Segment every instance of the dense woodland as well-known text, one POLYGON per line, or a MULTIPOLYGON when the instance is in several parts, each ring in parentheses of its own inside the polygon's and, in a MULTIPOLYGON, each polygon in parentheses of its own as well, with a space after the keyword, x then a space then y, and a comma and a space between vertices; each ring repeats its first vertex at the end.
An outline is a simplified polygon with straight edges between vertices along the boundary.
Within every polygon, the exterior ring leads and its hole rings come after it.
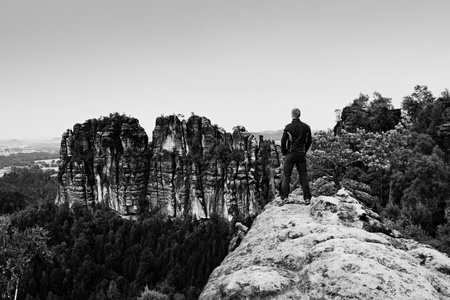
POLYGON ((158 214, 144 215, 135 220, 124 219, 109 210, 99 207, 94 214, 83 207, 75 206, 71 211, 65 206, 56 206, 52 204, 56 196, 55 178, 51 176, 51 172, 44 172, 38 169, 19 169, 0 179, 0 202, 3 216, 0 220, 1 244, 8 244, 0 253, 0 264, 3 275, 0 280, 2 299, 12 298, 18 286, 18 299, 135 299, 144 291, 156 297, 179 299, 197 299, 211 272, 226 256, 230 239, 229 224, 215 216, 206 221, 201 221, 187 217, 183 219, 167 219, 158 214), (19 277, 19 286, 15 284, 19 277))
POLYGON ((54 201, 56 197, 56 184, 54 177, 57 171, 50 170, 45 172, 40 169, 38 165, 33 165, 29 168, 13 168, 11 173, 6 174, 0 178, 0 215, 9 214, 20 211, 29 205, 50 202, 54 201))
MULTIPOLYGON (((38 225, 47 231, 49 258, 36 251, 32 262, 22 270, 10 271, 20 273, 19 298, 32 299, 136 299, 146 287, 175 299, 197 299, 211 272, 223 259, 228 252, 229 234, 228 224, 217 217, 212 217, 209 221, 201 222, 190 218, 169 220, 159 215, 146 216, 138 220, 129 220, 119 217, 109 210, 99 209, 93 214, 81 207, 76 207, 71 213, 67 207, 57 207, 51 204, 38 206, 30 206, 11 219, 11 226, 21 231, 38 225)), ((29 247, 36 248, 33 241, 24 241, 16 247, 29 247)))
MULTIPOLYGON (((0 280, 0 299, 13 299, 16 291, 19 299, 197 299, 211 272, 226 256, 234 225, 215 216, 203 222, 189 217, 168 219, 156 212, 131 219, 124 219, 106 208, 98 207, 95 212, 76 205, 72 208, 52 205, 56 195, 56 180, 53 172, 46 172, 36 168, 18 169, 0 179, 0 253, 0 266, 2 273, 0 280)), ((450 207, 450 168, 448 164, 448 139, 442 125, 450 123, 450 95, 447 89, 436 98, 425 86, 416 86, 412 94, 403 98, 401 110, 394 108, 390 99, 375 92, 372 97, 362 94, 337 113, 337 124, 334 131, 316 133, 313 138, 313 145, 308 156, 313 195, 332 194, 340 187, 345 187, 367 206, 378 212, 388 226, 399 231, 405 236, 431 245, 450 255, 450 215, 446 213, 450 207)), ((240 220, 250 227, 252 220, 240 220)))
POLYGON ((315 194, 331 194, 339 187, 343 186, 352 191, 369 207, 381 214, 385 223, 407 236, 429 244, 450 255, 450 216, 447 212, 450 207, 450 180, 449 155, 450 121, 450 94, 448 90, 443 91, 439 97, 434 97, 426 86, 416 86, 413 93, 402 100, 402 112, 393 108, 390 98, 386 98, 375 92, 371 101, 368 95, 362 94, 338 114, 338 121, 334 131, 317 133, 314 138, 314 146, 308 158, 313 179, 322 178, 331 183, 315 186, 315 194))

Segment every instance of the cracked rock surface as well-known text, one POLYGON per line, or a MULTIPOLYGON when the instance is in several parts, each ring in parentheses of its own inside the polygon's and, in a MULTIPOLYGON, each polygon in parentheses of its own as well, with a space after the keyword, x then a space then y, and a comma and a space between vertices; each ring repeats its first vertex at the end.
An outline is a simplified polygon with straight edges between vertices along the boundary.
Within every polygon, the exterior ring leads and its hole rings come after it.
POLYGON ((294 192, 284 204, 279 197, 267 205, 258 217, 238 248, 229 254, 218 268, 214 270, 199 299, 397 299, 450 299, 450 257, 428 246, 409 239, 400 238, 398 234, 383 227, 376 214, 367 209, 356 200, 346 190, 339 190, 334 197, 313 197, 311 206, 305 206, 302 198, 294 192))

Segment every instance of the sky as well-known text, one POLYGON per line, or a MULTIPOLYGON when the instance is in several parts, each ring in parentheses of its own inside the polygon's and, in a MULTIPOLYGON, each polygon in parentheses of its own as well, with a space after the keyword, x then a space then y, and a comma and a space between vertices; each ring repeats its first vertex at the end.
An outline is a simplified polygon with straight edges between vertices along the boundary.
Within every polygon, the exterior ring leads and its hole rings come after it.
POLYGON ((0 139, 35 139, 58 138, 75 124, 116 112, 137 118, 150 137, 157 117, 162 115, 181 114, 187 119, 192 113, 206 117, 229 132, 234 126, 243 125, 249 132, 282 129, 291 120, 290 110, 297 106, 302 112, 301 119, 315 130, 327 130, 335 125, 335 110, 344 108, 362 93, 371 96, 375 92, 392 99, 393 106, 400 109, 402 98, 414 92, 414 85, 426 85, 435 97, 450 86, 450 0, 319 0, 92 0, 0 0, 0 139))

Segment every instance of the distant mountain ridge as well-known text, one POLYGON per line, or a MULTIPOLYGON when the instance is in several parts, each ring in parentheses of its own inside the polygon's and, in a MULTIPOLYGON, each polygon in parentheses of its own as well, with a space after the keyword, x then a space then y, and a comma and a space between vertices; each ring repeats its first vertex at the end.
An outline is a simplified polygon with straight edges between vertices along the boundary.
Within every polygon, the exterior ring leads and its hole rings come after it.
POLYGON ((28 148, 35 147, 43 146, 50 147, 59 148, 60 142, 60 138, 54 138, 52 139, 0 139, 0 147, 4 148, 9 147, 30 147, 28 148))
POLYGON ((252 132, 253 135, 257 136, 261 135, 265 138, 264 139, 274 140, 276 142, 280 142, 283 134, 284 129, 279 129, 281 130, 271 130, 252 132))
MULTIPOLYGON (((278 130, 271 130, 252 132, 253 135, 257 136, 261 135, 265 138, 264 139, 274 140, 276 143, 280 143, 284 130, 285 129, 282 129, 278 130)), ((311 129, 312 136, 313 134, 317 132, 320 130, 315 130, 311 129)))

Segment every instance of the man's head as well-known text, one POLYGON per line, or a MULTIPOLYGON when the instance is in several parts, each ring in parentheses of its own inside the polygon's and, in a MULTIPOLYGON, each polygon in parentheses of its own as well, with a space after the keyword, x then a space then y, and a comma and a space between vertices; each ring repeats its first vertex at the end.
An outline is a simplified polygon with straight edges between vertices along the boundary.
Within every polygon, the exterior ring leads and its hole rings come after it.
POLYGON ((292 118, 293 119, 298 119, 300 117, 301 113, 300 109, 296 108, 294 108, 294 110, 293 108, 291 112, 292 118))

